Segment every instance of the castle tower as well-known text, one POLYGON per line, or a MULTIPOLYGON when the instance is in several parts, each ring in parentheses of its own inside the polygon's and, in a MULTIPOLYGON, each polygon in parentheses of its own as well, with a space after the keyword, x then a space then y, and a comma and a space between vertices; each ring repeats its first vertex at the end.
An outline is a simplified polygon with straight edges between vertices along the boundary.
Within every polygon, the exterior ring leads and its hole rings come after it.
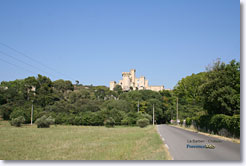
POLYGON ((123 91, 129 91, 130 89, 131 84, 130 73, 128 72, 122 72, 122 87, 123 91))
POLYGON ((143 76, 142 75, 139 79, 139 90, 141 90, 145 89, 145 77, 143 76))
POLYGON ((135 80, 136 82, 135 78, 136 80, 136 75, 135 74, 136 70, 135 69, 131 69, 130 71, 131 79, 131 86, 133 89, 134 91, 136 89, 136 85, 135 80))
POLYGON ((116 82, 114 81, 110 81, 110 90, 113 90, 116 85, 116 82))

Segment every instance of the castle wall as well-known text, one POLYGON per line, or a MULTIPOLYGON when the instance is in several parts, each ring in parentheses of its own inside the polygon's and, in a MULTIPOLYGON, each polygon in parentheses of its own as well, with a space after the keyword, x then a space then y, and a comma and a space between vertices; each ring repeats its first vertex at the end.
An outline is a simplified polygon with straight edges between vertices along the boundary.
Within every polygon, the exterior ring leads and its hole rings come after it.
POLYGON ((110 90, 113 90, 116 85, 116 82, 114 81, 110 81, 110 90))
POLYGON ((149 88, 147 89, 154 91, 158 91, 156 92, 163 90, 164 90, 164 86, 149 86, 149 88))
POLYGON ((149 80, 145 80, 145 89, 148 89, 149 88, 148 81, 149 80))

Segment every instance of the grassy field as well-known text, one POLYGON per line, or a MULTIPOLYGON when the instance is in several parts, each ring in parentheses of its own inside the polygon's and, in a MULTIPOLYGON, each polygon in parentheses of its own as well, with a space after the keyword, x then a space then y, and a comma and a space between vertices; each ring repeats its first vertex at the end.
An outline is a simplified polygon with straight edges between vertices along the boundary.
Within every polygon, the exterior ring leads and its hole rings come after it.
POLYGON ((156 131, 156 127, 150 126, 145 128, 133 127, 117 127, 113 128, 82 126, 67 126, 63 125, 55 126, 51 126, 51 128, 37 128, 36 125, 30 126, 31 125, 26 125, 19 128, 10 126, 8 122, 4 121, 0 121, 0 160, 166 160, 170 159, 169 154, 156 131))

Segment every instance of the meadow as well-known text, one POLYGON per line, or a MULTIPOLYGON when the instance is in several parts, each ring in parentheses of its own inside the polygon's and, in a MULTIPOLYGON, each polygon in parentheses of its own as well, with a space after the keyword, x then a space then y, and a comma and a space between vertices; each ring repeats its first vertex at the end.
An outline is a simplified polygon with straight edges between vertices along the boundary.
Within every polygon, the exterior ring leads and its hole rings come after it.
POLYGON ((156 127, 150 125, 146 128, 117 126, 113 128, 107 128, 103 126, 89 126, 53 125, 49 128, 39 128, 35 125, 24 125, 21 127, 13 127, 6 121, 0 121, 0 160, 168 160, 171 158, 160 137, 156 131, 156 127))

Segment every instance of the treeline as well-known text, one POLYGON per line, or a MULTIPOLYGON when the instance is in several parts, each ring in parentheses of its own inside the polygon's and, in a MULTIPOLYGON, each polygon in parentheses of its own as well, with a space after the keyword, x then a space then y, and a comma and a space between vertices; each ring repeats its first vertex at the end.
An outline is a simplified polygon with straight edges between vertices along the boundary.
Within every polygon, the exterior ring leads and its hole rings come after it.
POLYGON ((233 60, 228 64, 219 61, 215 62, 212 66, 208 67, 206 72, 191 75, 184 78, 178 82, 173 91, 173 96, 179 97, 179 113, 182 124, 186 119, 186 125, 190 125, 193 121, 193 125, 199 130, 222 135, 229 136, 240 137, 240 63, 233 60))
POLYGON ((204 72, 193 74, 182 79, 176 85, 173 90, 164 90, 159 92, 155 92, 150 90, 142 90, 123 92, 120 86, 116 86, 112 92, 108 87, 102 86, 83 85, 79 84, 74 85, 69 81, 61 80, 51 81, 48 77, 40 75, 36 77, 29 77, 25 79, 6 82, 1 82, 0 89, 0 111, 1 115, 4 120, 11 120, 21 116, 25 119, 24 123, 31 123, 31 111, 32 103, 34 107, 33 121, 35 121, 43 116, 54 118, 54 124, 60 124, 83 125, 104 125, 105 121, 110 119, 117 125, 136 125, 138 120, 143 119, 147 120, 152 124, 152 117, 153 105, 155 108, 155 123, 159 124, 168 123, 172 120, 176 121, 176 106, 178 97, 179 118, 181 124, 186 122, 187 125, 193 124, 197 129, 218 134, 225 130, 231 136, 240 137, 240 63, 233 60, 228 64, 217 61, 204 72))
POLYGON ((161 93, 148 90, 135 91, 127 92, 123 92, 120 86, 118 86, 111 92, 108 87, 102 86, 91 86, 93 85, 86 86, 78 84, 74 85, 69 81, 60 80, 52 81, 47 76, 38 75, 38 77, 29 77, 25 79, 6 82, 5 81, 1 82, 0 91, 0 107, 1 115, 4 120, 13 120, 19 117, 24 117, 24 123, 31 123, 31 109, 33 103, 33 122, 44 116, 54 118, 54 124, 87 125, 104 125, 104 122, 109 119, 113 119, 115 125, 136 125, 138 120, 143 119, 147 120, 152 124, 152 113, 153 105, 155 105, 155 123, 166 123, 165 114, 165 109, 163 106, 163 97, 161 93))

